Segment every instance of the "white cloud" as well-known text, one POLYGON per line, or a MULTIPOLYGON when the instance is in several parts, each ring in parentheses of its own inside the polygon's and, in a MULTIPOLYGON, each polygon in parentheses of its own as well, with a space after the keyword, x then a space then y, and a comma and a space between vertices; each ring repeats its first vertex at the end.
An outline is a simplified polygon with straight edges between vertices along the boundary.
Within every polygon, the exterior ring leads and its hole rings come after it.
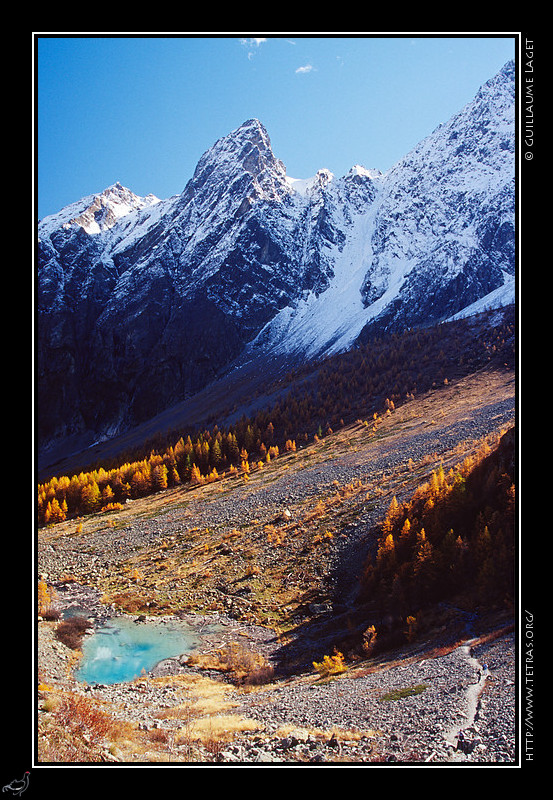
POLYGON ((307 64, 307 65, 300 67, 295 70, 296 74, 303 74, 308 73, 314 70, 314 68, 311 64, 307 64))
POLYGON ((246 38, 241 38, 240 41, 241 44, 248 49, 248 58, 250 59, 254 56, 254 51, 263 43, 267 41, 267 38, 259 37, 248 37, 246 38))
POLYGON ((262 43, 267 41, 267 38, 255 37, 249 38, 242 38, 241 41, 242 44, 248 47, 254 46, 258 46, 262 43))

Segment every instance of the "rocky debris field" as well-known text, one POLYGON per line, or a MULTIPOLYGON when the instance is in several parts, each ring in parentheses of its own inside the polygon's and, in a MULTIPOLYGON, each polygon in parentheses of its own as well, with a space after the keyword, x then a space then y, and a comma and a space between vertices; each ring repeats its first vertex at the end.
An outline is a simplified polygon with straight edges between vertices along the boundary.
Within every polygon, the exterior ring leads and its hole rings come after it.
MULTIPOLYGON (((398 408, 391 417, 380 420, 377 437, 369 440, 363 426, 353 426, 292 455, 286 453, 247 483, 234 479, 194 489, 185 487, 131 502, 115 515, 94 515, 85 519, 79 534, 74 520, 40 531, 37 570, 53 582, 68 574, 81 583, 107 591, 112 588, 119 565, 151 569, 154 558, 160 559, 160 544, 173 546, 179 559, 197 557, 198 546, 218 548, 220 556, 237 556, 238 550, 231 541, 222 542, 233 532, 245 530, 251 541, 267 524, 282 525, 284 513, 299 521, 319 498, 327 498, 338 488, 360 483, 369 502, 356 501, 352 517, 342 514, 339 536, 334 537, 331 548, 321 548, 300 574, 308 577, 304 581, 295 573, 294 580, 311 586, 324 575, 334 594, 348 592, 353 565, 360 566, 368 551, 367 532, 382 518, 394 493, 400 502, 442 462, 445 469, 459 464, 476 441, 513 424, 515 411, 514 378, 510 372, 473 376, 398 408), (409 474, 407 461, 421 468, 409 474), (191 531, 201 532, 201 541, 194 541, 191 531)), ((212 581, 195 574, 213 594, 233 595, 228 585, 229 564, 210 553, 204 564, 212 581)), ((276 549, 256 546, 256 569, 267 578, 276 549)), ((174 585, 169 591, 167 612, 186 606, 174 585)), ((159 597, 164 582, 158 566, 154 584, 159 597)), ((291 554, 290 571, 298 570, 298 551, 291 554)), ((191 604, 196 609, 199 597, 195 593, 191 604)), ((277 558, 282 561, 286 554, 281 550, 277 558)), ((298 550, 307 542, 298 540, 298 550)))
MULTIPOLYGON (((258 550, 259 583, 271 581, 272 600, 257 597, 254 589, 238 597, 232 571, 239 560, 237 550, 212 547, 206 566, 195 571, 193 596, 181 574, 164 589, 164 608, 149 609, 191 621, 203 634, 201 651, 208 652, 238 640, 270 663, 278 664, 284 645, 271 619, 275 606, 289 602, 285 577, 315 599, 305 617, 297 616, 301 603, 292 604, 294 625, 287 630, 288 648, 303 653, 303 667, 264 686, 237 687, 218 672, 198 668, 186 658, 164 661, 152 674, 128 683, 91 687, 75 684, 70 674, 73 655, 54 637, 54 623, 40 622, 38 628, 38 665, 41 681, 74 690, 100 702, 117 718, 126 720, 164 751, 167 760, 233 763, 387 763, 426 762, 514 763, 515 759, 515 645, 505 617, 496 624, 505 630, 497 638, 489 635, 494 626, 465 626, 463 637, 444 636, 441 649, 436 641, 377 661, 348 664, 346 672, 323 680, 308 666, 324 635, 324 621, 352 597, 352 581, 371 546, 370 530, 386 511, 392 495, 409 496, 414 484, 405 474, 405 463, 448 466, 459 463, 474 441, 514 424, 514 378, 509 372, 470 377, 405 405, 383 420, 377 436, 368 443, 362 425, 336 434, 316 447, 275 461, 274 470, 219 491, 210 486, 131 503, 118 514, 114 529, 99 515, 84 520, 83 530, 77 534, 74 520, 39 532, 38 572, 58 588, 59 604, 85 614, 96 624, 117 611, 116 604, 104 602, 125 586, 129 589, 128 569, 153 564, 152 583, 161 591, 191 545, 183 534, 191 530, 216 531, 218 537, 239 527, 251 533, 287 513, 296 518, 334 487, 361 482, 363 491, 376 487, 368 504, 354 494, 349 515, 341 505, 340 532, 324 550, 300 564, 299 551, 289 554, 290 564, 282 569, 283 551, 258 550), (226 714, 243 721, 233 734, 206 745, 203 737, 186 736, 185 688, 206 678, 224 689, 226 714), (159 546, 175 542, 179 552, 168 547, 161 572, 159 546), (217 633, 210 633, 211 623, 217 623, 217 633)), ((103 760, 138 762, 160 759, 159 750, 151 749, 110 750, 103 760)), ((162 615, 141 623, 164 625, 162 615)))
MULTIPOLYGON (((117 720, 126 721, 154 740, 171 743, 171 757, 176 761, 258 764, 263 763, 443 763, 512 764, 516 763, 515 642, 513 631, 466 641, 446 652, 422 651, 403 659, 353 665, 344 673, 324 679, 312 672, 248 689, 236 687, 214 672, 206 674, 187 664, 187 658, 167 659, 147 676, 114 685, 75 685, 66 672, 70 654, 53 636, 52 629, 42 625, 39 658, 45 679, 97 701, 117 720), (231 734, 206 747, 204 738, 193 737, 192 697, 197 700, 205 690, 206 682, 213 682, 224 691, 224 701, 209 723, 226 725, 231 734)), ((254 630, 230 620, 216 617, 202 621, 206 624, 217 622, 227 631, 205 638, 206 649, 245 636, 250 647, 270 655, 275 638, 265 629, 254 630)), ((157 760, 155 753, 142 749, 106 752, 103 760, 132 762, 157 760)), ((159 619, 144 624, 164 624, 159 619)))
POLYGON ((265 733, 254 742, 236 742, 221 755, 230 760, 268 760, 307 759, 311 761, 340 760, 400 762, 511 762, 515 760, 515 700, 514 637, 508 634, 495 641, 472 648, 467 643, 440 657, 417 658, 411 662, 390 665, 366 675, 361 667, 321 683, 311 678, 260 691, 238 706, 239 710, 263 722, 266 730, 276 730, 280 727, 293 726, 292 732, 279 741, 265 733), (316 746, 308 732, 313 729, 337 731, 323 746, 316 746))

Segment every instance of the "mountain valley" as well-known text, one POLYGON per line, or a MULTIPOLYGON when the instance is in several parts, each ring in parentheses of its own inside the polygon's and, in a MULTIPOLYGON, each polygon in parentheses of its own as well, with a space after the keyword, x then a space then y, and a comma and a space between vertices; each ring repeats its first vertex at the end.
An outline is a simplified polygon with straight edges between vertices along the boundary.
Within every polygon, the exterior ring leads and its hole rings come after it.
MULTIPOLYGON (((383 695, 399 668, 417 674, 419 662, 440 666, 472 643, 499 642, 511 649, 512 610, 501 594, 479 602, 474 582, 415 613, 420 627, 414 641, 405 639, 403 616, 397 629, 390 613, 361 599, 360 579, 370 551, 375 552, 380 526, 393 499, 404 502, 438 470, 455 469, 480 453, 492 453, 515 422, 515 381, 511 370, 488 368, 424 394, 381 418, 374 431, 360 421, 294 452, 285 453, 245 479, 238 474, 203 486, 182 485, 130 503, 119 509, 59 523, 39 531, 39 572, 56 591, 58 608, 83 607, 92 622, 120 612, 153 625, 172 619, 185 619, 206 632, 197 651, 186 659, 169 659, 128 685, 88 687, 76 681, 73 670, 80 656, 67 649, 63 661, 54 667, 51 639, 59 622, 39 622, 41 701, 48 710, 56 707, 54 698, 83 697, 127 728, 126 744, 115 749, 117 757, 95 753, 95 760, 153 761, 174 760, 233 761, 229 747, 248 754, 245 760, 310 761, 303 755, 275 750, 289 730, 325 743, 320 761, 434 760, 511 761, 514 757, 514 731, 498 730, 511 713, 511 701, 504 696, 496 722, 480 713, 480 730, 491 724, 490 733, 471 754, 464 754, 439 735, 412 726, 412 708, 427 701, 427 696, 403 700, 387 724, 380 711, 367 712, 361 687, 368 674, 383 695), (327 679, 339 689, 341 680, 358 689, 346 702, 312 706, 309 724, 298 703, 318 686, 313 664, 337 651, 346 655, 347 671, 327 679), (191 682, 193 696, 202 696, 204 678, 232 692, 233 701, 206 712, 193 711, 182 698, 170 714, 166 686, 183 689, 191 682), (122 713, 118 705, 133 688, 150 696, 153 710, 142 715, 141 734, 132 697, 122 713), (287 713, 276 715, 272 702, 263 712, 263 697, 277 690, 282 702, 290 695, 287 713), (374 624, 381 647, 365 650, 366 633, 374 624), (410 726, 413 731, 395 748, 393 732, 410 726), (348 741, 338 750, 327 747, 332 733, 348 741), (192 720, 206 731, 184 735, 192 720), (223 623, 222 633, 208 634, 212 623, 223 623), (226 724, 226 733, 214 734, 219 718, 226 724), (492 744, 496 739, 513 745, 492 744)), ((488 692, 511 692, 513 676, 499 677, 487 681, 488 692)), ((446 692, 433 701, 432 718, 451 718, 444 704, 454 696, 446 692)), ((450 686, 471 684, 447 666, 450 686)), ((407 673, 397 686, 409 687, 412 676, 407 673)), ((55 719, 52 709, 41 717, 44 724, 55 719)), ((51 732, 43 742, 55 742, 51 732)))
POLYGON ((290 179, 282 162, 273 154, 267 131, 258 120, 249 120, 205 152, 181 195, 161 201, 153 197, 140 198, 118 183, 41 221, 38 226, 37 435, 40 465, 46 468, 60 458, 122 434, 198 394, 238 367, 283 360, 294 365, 346 351, 371 335, 425 326, 514 302, 515 232, 514 63, 508 63, 457 116, 438 128, 386 174, 356 165, 341 179, 322 168, 310 181, 290 179))
POLYGON ((356 165, 342 178, 323 169, 306 181, 289 177, 259 119, 248 120, 205 152, 182 193, 167 200, 137 196, 118 182, 38 223, 36 422, 37 460, 37 758, 41 763, 182 764, 517 764, 515 629, 517 594, 517 412, 518 307, 515 303, 515 64, 509 61, 458 114, 438 128, 386 173, 356 165), (78 679, 88 642, 119 618, 135 631, 189 625, 194 641, 189 650, 163 659, 125 681, 88 682, 78 679))

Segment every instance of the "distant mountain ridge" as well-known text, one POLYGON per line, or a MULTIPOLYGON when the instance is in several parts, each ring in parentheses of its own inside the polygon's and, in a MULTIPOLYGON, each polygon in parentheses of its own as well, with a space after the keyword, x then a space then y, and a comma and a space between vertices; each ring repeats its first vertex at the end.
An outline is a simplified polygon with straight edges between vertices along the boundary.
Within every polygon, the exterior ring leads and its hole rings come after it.
POLYGON ((117 183, 100 194, 90 196, 41 221, 38 226, 37 337, 38 438, 41 449, 66 440, 68 448, 115 435, 196 393, 235 363, 266 354, 287 354, 299 360, 346 349, 371 331, 397 330, 435 322, 514 301, 515 253, 515 64, 510 62, 456 115, 439 127, 385 174, 356 166, 339 179, 323 168, 311 180, 290 179, 282 162, 273 154, 267 131, 257 119, 249 120, 205 152, 182 193, 166 200, 139 197, 117 183))

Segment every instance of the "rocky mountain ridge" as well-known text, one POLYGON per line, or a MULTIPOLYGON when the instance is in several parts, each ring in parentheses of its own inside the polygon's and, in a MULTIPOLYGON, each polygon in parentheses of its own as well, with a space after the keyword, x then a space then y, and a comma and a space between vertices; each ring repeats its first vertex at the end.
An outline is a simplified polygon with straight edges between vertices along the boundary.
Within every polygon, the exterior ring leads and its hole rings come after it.
POLYGON ((514 62, 509 63, 479 91, 474 101, 429 136, 386 174, 356 166, 340 179, 323 169, 307 181, 290 179, 282 162, 273 153, 267 132, 259 120, 249 120, 216 143, 203 156, 182 193, 166 200, 138 197, 118 184, 39 222, 37 341, 38 437, 41 450, 61 442, 66 449, 85 446, 130 428, 202 389, 236 363, 280 353, 301 360, 346 349, 367 332, 430 324, 489 305, 514 301, 515 228, 514 62))

